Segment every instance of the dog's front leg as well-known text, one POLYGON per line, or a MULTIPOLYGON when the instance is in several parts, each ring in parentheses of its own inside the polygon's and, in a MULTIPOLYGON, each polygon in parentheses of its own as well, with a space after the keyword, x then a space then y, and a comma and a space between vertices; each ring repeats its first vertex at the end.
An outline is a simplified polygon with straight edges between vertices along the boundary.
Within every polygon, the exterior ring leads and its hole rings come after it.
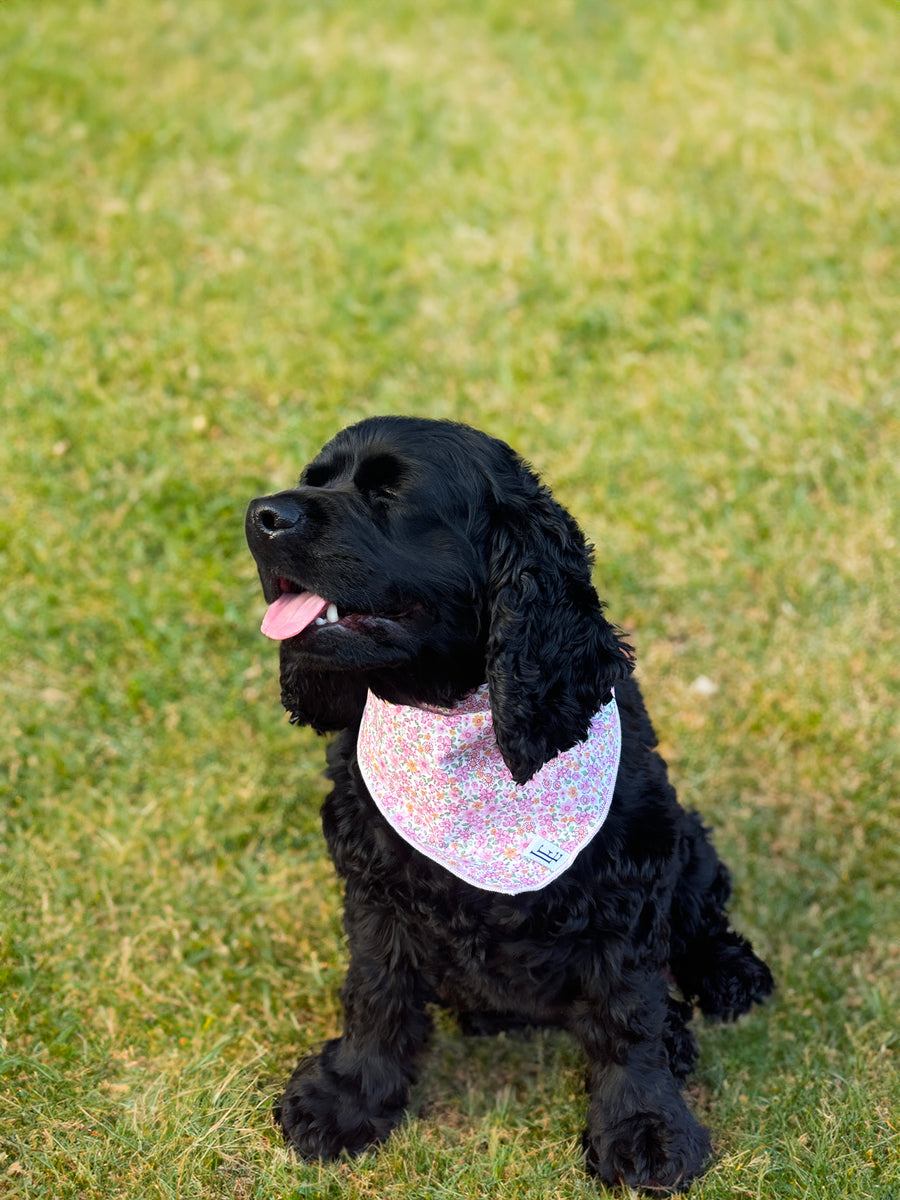
POLYGON ((416 1077, 416 1062, 431 1030, 419 975, 410 965, 399 962, 395 950, 389 963, 360 947, 354 948, 351 932, 351 962, 342 993, 344 1024, 342 1036, 327 1042, 319 1054, 300 1061, 275 1112, 287 1143, 304 1158, 333 1159, 345 1151, 354 1154, 385 1139, 404 1116, 410 1086, 416 1077))
POLYGON ((665 1025, 668 1006, 666 985, 657 969, 636 967, 620 972, 613 983, 594 981, 577 1006, 573 1026, 588 1056, 590 1104, 585 1146, 588 1167, 606 1185, 624 1184, 654 1192, 669 1192, 685 1187, 702 1171, 711 1151, 709 1132, 695 1120, 684 1102, 679 1083, 672 1072, 665 1040, 665 1025))

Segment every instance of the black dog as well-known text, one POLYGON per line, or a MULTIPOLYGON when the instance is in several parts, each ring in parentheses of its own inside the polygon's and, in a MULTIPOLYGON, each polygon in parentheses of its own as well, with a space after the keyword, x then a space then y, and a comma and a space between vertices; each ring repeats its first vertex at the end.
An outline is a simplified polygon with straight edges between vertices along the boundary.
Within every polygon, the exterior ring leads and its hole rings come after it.
MULTIPOLYGON (((466 1033, 554 1024, 572 1030, 588 1058, 590 1103, 585 1145, 588 1166, 604 1182, 667 1192, 688 1185, 708 1160, 711 1139, 683 1102, 682 1086, 697 1057, 689 1022, 695 1003, 706 1015, 732 1019, 771 993, 771 972, 728 923, 729 878, 698 816, 679 807, 638 688, 630 649, 606 620, 591 581, 591 553, 575 521, 507 445, 460 424, 388 416, 366 420, 339 433, 306 468, 297 487, 250 503, 245 528, 268 602, 268 635, 280 639, 282 701, 293 722, 339 733, 328 754, 332 790, 321 813, 329 850, 346 886, 344 917, 351 961, 343 990, 344 1034, 298 1065, 276 1113, 288 1144, 306 1158, 331 1158, 378 1143, 401 1121, 430 1027, 430 1003, 454 1009, 466 1033), (491 745, 507 791, 521 798, 519 823, 540 833, 546 813, 530 791, 549 771, 568 772, 569 755, 585 755, 600 713, 610 738, 617 710, 622 749, 610 802, 581 797, 590 810, 577 853, 566 854, 545 834, 520 854, 548 858, 548 881, 543 887, 515 860, 527 887, 475 885, 453 863, 410 839, 365 782, 357 745, 365 710, 401 720, 442 719, 477 710, 482 695, 491 745)), ((432 778, 418 762, 400 774, 410 821, 432 805, 432 778)), ((482 835, 474 852, 498 856, 482 835)))

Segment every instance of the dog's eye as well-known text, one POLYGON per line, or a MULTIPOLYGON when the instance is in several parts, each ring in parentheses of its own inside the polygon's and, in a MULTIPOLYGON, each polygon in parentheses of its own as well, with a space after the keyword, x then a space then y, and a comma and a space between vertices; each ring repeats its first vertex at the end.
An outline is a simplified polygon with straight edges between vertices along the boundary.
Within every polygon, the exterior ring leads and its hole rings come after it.
POLYGON ((404 473, 402 464, 389 453, 375 456, 363 462, 354 474, 354 484, 359 490, 367 495, 382 498, 392 498, 396 495, 404 473))

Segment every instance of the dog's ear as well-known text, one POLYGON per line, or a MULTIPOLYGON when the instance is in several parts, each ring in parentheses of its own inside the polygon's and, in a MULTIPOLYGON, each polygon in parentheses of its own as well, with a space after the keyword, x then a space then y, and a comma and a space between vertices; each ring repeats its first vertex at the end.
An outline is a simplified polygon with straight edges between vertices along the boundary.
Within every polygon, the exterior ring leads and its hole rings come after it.
POLYGON ((292 656, 288 643, 282 643, 280 651, 280 675, 282 704, 290 714, 291 723, 310 726, 321 734, 336 731, 356 725, 361 719, 366 701, 367 687, 361 676, 352 672, 302 670, 292 656))
POLYGON ((591 579, 591 552, 577 523, 524 467, 524 484, 517 502, 501 501, 494 514, 490 568, 490 605, 487 647, 487 676, 496 741, 515 782, 526 783, 544 763, 586 738, 594 714, 611 696, 611 688, 634 670, 631 650, 605 617, 591 579))

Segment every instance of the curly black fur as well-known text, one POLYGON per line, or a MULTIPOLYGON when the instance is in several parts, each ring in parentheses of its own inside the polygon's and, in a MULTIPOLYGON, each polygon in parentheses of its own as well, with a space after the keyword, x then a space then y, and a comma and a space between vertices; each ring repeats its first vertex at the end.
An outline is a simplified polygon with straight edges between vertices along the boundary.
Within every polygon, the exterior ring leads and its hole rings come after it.
POLYGON ((679 807, 632 671, 634 655, 605 616, 591 581, 591 552, 574 520, 507 445, 460 424, 385 416, 364 421, 339 433, 306 468, 297 487, 250 503, 246 534, 269 602, 283 590, 311 591, 337 604, 340 623, 312 626, 281 643, 282 700, 293 721, 338 734, 327 753, 333 789, 323 808, 323 828, 336 868, 345 881, 345 923, 351 961, 343 991, 344 1033, 298 1065, 276 1112, 287 1142, 304 1157, 330 1158, 378 1143, 401 1121, 430 1025, 429 1005, 450 1006, 470 1033, 548 1023, 568 1027, 578 1038, 588 1059, 590 1103, 585 1141, 586 1164, 603 1181, 663 1192, 684 1187, 704 1168, 711 1139, 683 1102, 682 1083, 695 1064, 696 1047, 689 1023, 695 1003, 707 1015, 734 1019, 771 993, 771 972, 728 923, 729 878, 698 816, 679 807), (498 746, 514 780, 523 784, 547 761, 585 737, 593 715, 615 687, 624 741, 611 812, 601 830, 562 876, 542 890, 509 896, 473 888, 412 848, 383 819, 364 786, 354 752, 367 689, 394 703, 451 705, 487 681, 498 746))

